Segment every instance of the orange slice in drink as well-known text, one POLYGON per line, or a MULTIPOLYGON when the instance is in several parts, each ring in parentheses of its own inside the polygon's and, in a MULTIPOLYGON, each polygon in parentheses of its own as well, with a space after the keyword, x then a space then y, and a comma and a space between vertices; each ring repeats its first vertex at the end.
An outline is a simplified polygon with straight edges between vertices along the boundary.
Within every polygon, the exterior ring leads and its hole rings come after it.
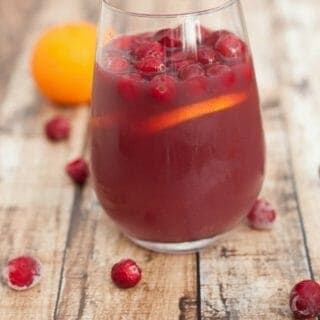
POLYGON ((145 121, 139 124, 138 130, 143 133, 153 133, 175 126, 184 122, 192 120, 214 112, 215 112, 232 107, 246 100, 247 94, 243 92, 238 93, 230 94, 217 97, 204 101, 199 102, 189 105, 177 108, 149 118, 145 121))

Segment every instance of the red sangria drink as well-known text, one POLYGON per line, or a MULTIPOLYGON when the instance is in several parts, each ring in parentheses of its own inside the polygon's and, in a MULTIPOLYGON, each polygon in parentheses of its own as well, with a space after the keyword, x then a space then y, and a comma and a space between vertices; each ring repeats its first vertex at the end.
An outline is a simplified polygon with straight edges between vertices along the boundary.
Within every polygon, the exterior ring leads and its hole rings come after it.
MULTIPOLYGON (((152 23, 141 32, 117 34, 108 42, 102 34, 98 47, 93 90, 91 128, 92 139, 91 158, 95 190, 101 205, 126 236, 142 246, 153 250, 174 252, 195 250, 210 244, 215 237, 235 227, 251 208, 260 190, 264 174, 264 139, 256 83, 250 50, 245 36, 228 29, 218 29, 203 23, 199 17, 210 14, 206 10, 193 17, 188 13, 179 13, 179 24, 160 29, 152 29, 152 23)), ((131 19, 150 18, 146 13, 125 12, 106 3, 106 8, 116 14, 129 14, 131 19)), ((232 10, 234 4, 239 10, 239 4, 236 0, 233 5, 228 2, 225 8, 211 8, 213 17, 222 10, 232 10)), ((160 13, 162 19, 168 17, 160 13)), ((105 26, 103 30, 112 30, 105 26)))

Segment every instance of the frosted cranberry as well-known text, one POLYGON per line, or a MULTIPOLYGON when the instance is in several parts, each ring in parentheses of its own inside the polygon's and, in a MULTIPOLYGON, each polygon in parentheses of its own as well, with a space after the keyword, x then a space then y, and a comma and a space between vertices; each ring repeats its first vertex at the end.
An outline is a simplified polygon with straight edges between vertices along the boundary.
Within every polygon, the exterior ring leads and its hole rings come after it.
POLYGON ((74 182, 80 185, 83 185, 86 181, 88 177, 89 173, 89 168, 87 163, 84 159, 80 158, 75 160, 68 163, 66 167, 66 171, 67 173, 74 182))
POLYGON ((164 64, 162 59, 155 57, 146 57, 145 59, 139 60, 136 64, 136 69, 142 72, 147 73, 153 73, 164 72, 166 68, 164 64))
POLYGON ((276 218, 276 213, 274 209, 270 203, 264 200, 258 198, 247 216, 247 221, 248 219, 249 224, 252 228, 257 229, 263 230, 270 229, 272 228, 276 218))
POLYGON ((70 124, 69 120, 61 116, 56 116, 47 122, 45 126, 45 130, 47 137, 51 140, 56 141, 65 139, 69 137, 70 129, 70 124))
POLYGON ((205 76, 196 76, 192 78, 185 81, 186 91, 185 91, 187 96, 191 97, 195 97, 201 95, 202 95, 207 92, 208 88, 208 78, 205 76))
POLYGON ((130 64, 128 60, 126 58, 118 56, 108 56, 108 58, 106 60, 106 64, 105 66, 108 71, 115 73, 123 73, 129 70, 130 64))
POLYGON ((212 64, 217 61, 217 52, 211 48, 209 47, 200 47, 198 51, 198 61, 203 64, 205 65, 212 64))
POLYGON ((158 75, 152 79, 150 83, 150 87, 151 93, 153 97, 160 101, 168 101, 172 99, 175 95, 176 91, 176 86, 174 78, 168 75, 158 75))
POLYGON ((138 97, 140 92, 139 81, 141 81, 143 77, 139 74, 137 73, 133 73, 131 74, 122 75, 118 80, 117 83, 117 89, 119 93, 119 94, 124 100, 129 101, 135 101, 138 97))
POLYGON ((16 258, 9 260, 7 264, 3 270, 2 275, 5 282, 10 288, 17 290, 25 290, 30 288, 36 285, 40 281, 41 277, 41 263, 36 259, 32 257, 28 256, 21 256, 16 258))
POLYGON ((157 42, 153 42, 150 41, 142 43, 135 48, 134 53, 134 54, 138 60, 139 58, 139 60, 146 57, 154 57, 163 58, 164 56, 163 48, 161 44, 157 42))
POLYGON ((216 41, 215 48, 220 52, 223 57, 231 59, 240 59, 244 58, 246 51, 246 47, 243 41, 239 39, 239 38, 232 34, 227 34, 222 36, 216 41))
POLYGON ((141 276, 142 272, 138 265, 137 266, 136 262, 130 259, 124 259, 115 264, 112 268, 111 273, 111 277, 114 283, 120 288, 127 289, 125 288, 130 288, 136 286, 141 279, 141 276))
POLYGON ((204 43, 207 45, 212 47, 213 48, 215 47, 217 40, 221 37, 225 35, 229 35, 232 34, 228 31, 224 30, 217 30, 219 31, 215 31, 206 36, 204 43))
POLYGON ((179 70, 179 78, 183 80, 185 80, 200 76, 204 75, 205 73, 204 69, 198 64, 192 64, 184 67, 179 70))
POLYGON ((231 68, 225 65, 218 64, 210 67, 207 71, 208 78, 209 77, 215 78, 219 78, 219 79, 224 85, 229 86, 233 85, 235 82, 235 75, 231 68))
POLYGON ((295 285, 291 291, 290 298, 290 307, 296 319, 310 319, 320 315, 320 285, 313 280, 303 280, 295 285))
POLYGON ((170 48, 175 48, 180 47, 182 46, 181 37, 181 33, 179 28, 173 29, 167 28, 169 29, 164 29, 159 31, 155 34, 154 39, 159 42, 164 46, 170 48))

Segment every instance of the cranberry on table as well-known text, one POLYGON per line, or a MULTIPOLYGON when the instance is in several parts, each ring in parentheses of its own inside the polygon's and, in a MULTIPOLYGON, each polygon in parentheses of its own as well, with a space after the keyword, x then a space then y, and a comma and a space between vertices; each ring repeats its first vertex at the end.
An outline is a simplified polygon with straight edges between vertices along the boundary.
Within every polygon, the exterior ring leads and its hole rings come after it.
POLYGON ((22 291, 31 288, 37 284, 38 284, 41 279, 41 272, 42 267, 40 262, 36 259, 30 256, 20 256, 15 258, 8 261, 2 272, 2 276, 4 281, 10 288, 22 291))
POLYGON ((56 141, 63 140, 68 138, 70 133, 70 122, 67 118, 60 116, 56 116, 47 122, 45 126, 45 131, 47 136, 49 140, 56 141))
POLYGON ((116 263, 112 268, 111 273, 111 277, 114 284, 120 288, 126 289, 129 288, 136 286, 141 279, 142 271, 135 261, 134 261, 130 259, 124 259, 116 263))
POLYGON ((291 291, 290 298, 290 307, 296 319, 310 319, 320 315, 320 285, 313 280, 303 280, 295 285, 291 291))
POLYGON ((140 72, 149 73, 157 73, 164 72, 166 68, 162 59, 155 57, 147 57, 143 59, 138 61, 136 64, 136 69, 140 71, 140 72))
POLYGON ((83 185, 86 181, 89 175, 89 167, 87 163, 84 159, 80 158, 77 159, 68 163, 66 167, 66 171, 67 173, 74 182, 79 185, 83 185))
POLYGON ((262 230, 267 230, 272 228, 274 224, 276 217, 276 213, 272 205, 267 201, 262 199, 258 199, 255 203, 247 216, 247 219, 250 226, 255 229, 262 230))
POLYGON ((158 42, 154 42, 148 41, 149 42, 144 42, 137 46, 134 51, 134 54, 138 60, 139 60, 146 57, 155 57, 162 58, 164 57, 164 53, 162 45, 158 42))
POLYGON ((176 91, 176 86, 175 79, 172 77, 168 75, 158 75, 152 79, 150 83, 150 87, 151 93, 154 98, 159 101, 168 101, 174 98, 176 91))
POLYGON ((200 76, 204 75, 205 73, 204 69, 198 64, 192 64, 184 67, 179 70, 179 78, 183 80, 185 80, 200 76))
POLYGON ((140 74, 136 73, 130 73, 132 74, 127 74, 123 75, 118 79, 117 84, 117 89, 118 91, 120 96, 125 100, 129 102, 133 102, 134 101, 139 97, 140 87, 140 86, 139 82, 142 81, 142 77, 140 74))

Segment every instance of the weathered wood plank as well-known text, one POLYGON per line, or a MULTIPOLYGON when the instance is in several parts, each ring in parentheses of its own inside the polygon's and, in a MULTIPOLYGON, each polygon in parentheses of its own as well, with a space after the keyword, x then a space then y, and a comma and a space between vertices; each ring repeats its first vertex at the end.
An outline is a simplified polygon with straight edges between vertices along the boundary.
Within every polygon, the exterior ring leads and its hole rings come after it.
POLYGON ((267 0, 257 2, 245 1, 249 27, 254 53, 257 45, 257 54, 255 54, 258 78, 263 99, 263 110, 265 126, 267 147, 267 174, 262 195, 273 203, 279 211, 279 217, 275 227, 271 232, 260 232, 251 230, 244 224, 232 233, 220 240, 212 250, 208 250, 200 254, 201 292, 202 319, 290 319, 290 311, 288 307, 288 294, 294 283, 302 278, 310 277, 303 236, 299 217, 289 150, 289 142, 286 133, 283 110, 280 104, 280 93, 278 89, 282 84, 278 79, 278 70, 271 67, 276 66, 277 52, 271 50, 269 46, 274 45, 273 36, 278 31, 278 37, 282 37, 280 29, 276 31, 272 28, 274 20, 273 16, 274 10, 272 2, 267 0))
POLYGON ((127 319, 169 319, 188 319, 192 320, 196 318, 196 268, 194 255, 171 256, 153 253, 139 248, 120 235, 97 203, 90 187, 86 191, 80 207, 75 210, 73 217, 63 277, 63 287, 60 300, 57 319, 63 319, 67 315, 69 319, 104 319, 108 320, 127 319), (119 260, 128 257, 137 261, 143 270, 143 279, 137 287, 129 290, 120 290, 113 285, 110 279, 110 271, 113 264, 119 260))
POLYGON ((74 198, 74 187, 63 172, 66 161, 82 152, 87 128, 88 108, 83 108, 72 111, 55 110, 48 102, 40 97, 35 89, 29 73, 29 57, 32 46, 39 33, 45 26, 66 20, 81 18, 85 10, 79 5, 78 1, 59 2, 50 0, 46 4, 35 16, 29 30, 25 30, 24 39, 6 91, 0 110, 0 191, 1 198, 0 215, 0 240, 1 246, 0 261, 5 261, 8 257, 20 254, 32 254, 38 257, 44 264, 45 280, 37 287, 27 292, 17 293, 13 292, 1 284, 0 289, 0 319, 12 320, 52 319, 57 299, 62 262, 74 198), (73 121, 73 128, 72 135, 68 143, 50 144, 43 135, 43 122, 53 114, 58 112, 67 114, 73 121))
POLYGON ((282 84, 280 95, 290 143, 290 152, 294 174, 296 192, 298 196, 300 209, 305 231, 306 241, 308 247, 310 259, 310 266, 316 279, 320 281, 320 256, 319 252, 320 234, 320 221, 319 217, 320 209, 319 194, 320 190, 319 177, 320 151, 319 145, 320 137, 320 113, 319 109, 320 99, 319 89, 320 85, 320 67, 319 62, 320 42, 318 41, 320 28, 319 14, 320 10, 320 2, 316 0, 302 1, 283 0, 285 1, 274 1, 276 10, 276 16, 278 23, 278 28, 283 28, 283 38, 276 37, 276 44, 280 54, 276 66, 281 72, 281 80, 282 84))

